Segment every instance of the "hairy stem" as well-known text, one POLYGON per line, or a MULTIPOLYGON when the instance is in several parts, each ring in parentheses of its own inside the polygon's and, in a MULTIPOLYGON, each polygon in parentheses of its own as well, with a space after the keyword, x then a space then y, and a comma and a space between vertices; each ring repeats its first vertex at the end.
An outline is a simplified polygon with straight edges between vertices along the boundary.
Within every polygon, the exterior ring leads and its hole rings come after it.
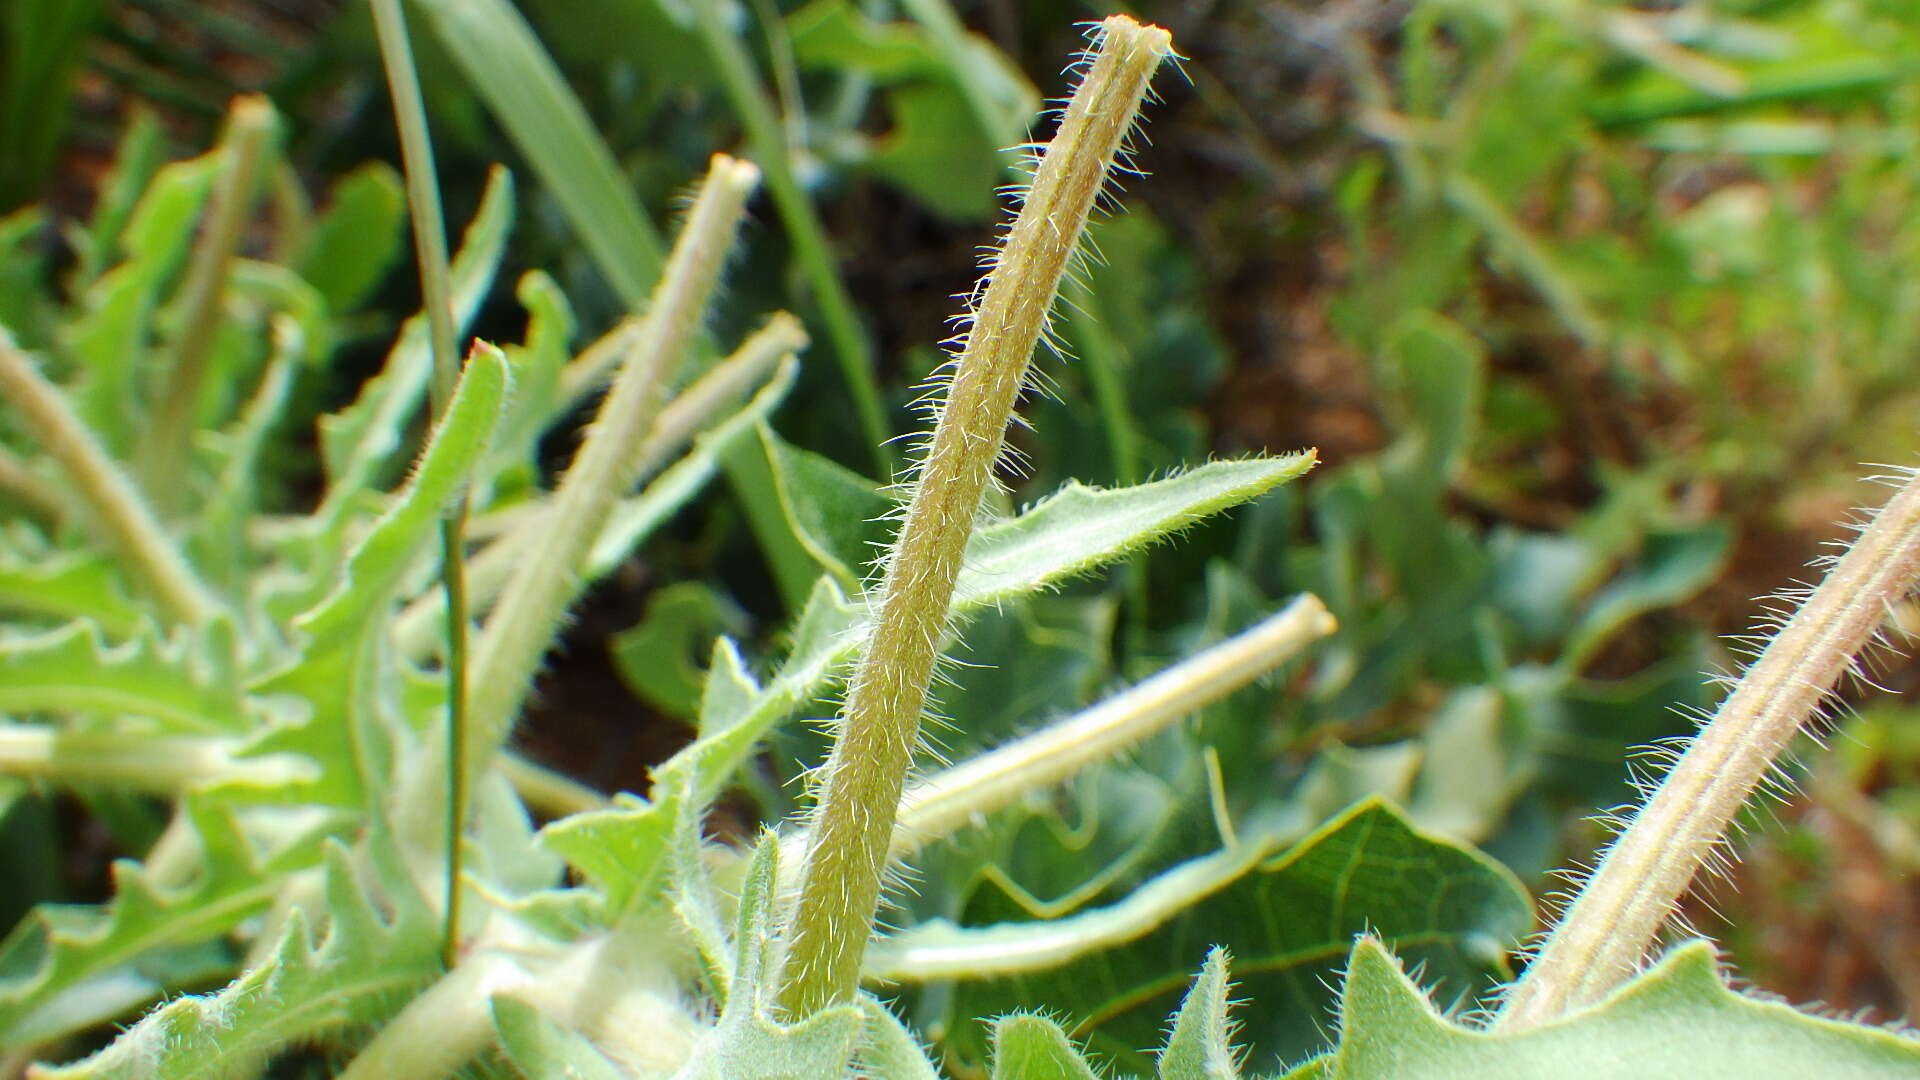
POLYGON ((274 109, 264 95, 245 95, 234 99, 222 145, 222 159, 203 237, 194 251, 182 290, 185 319, 168 361, 166 386, 146 438, 140 460, 147 493, 167 509, 184 503, 184 464, 192 450, 192 432, 208 371, 208 360, 220 321, 229 272, 257 195, 259 172, 274 122, 274 109))
POLYGON ((932 838, 949 835, 979 815, 1009 804, 1025 793, 1063 781, 1091 765, 1112 758, 1143 739, 1252 682, 1338 627, 1320 599, 1309 594, 1251 627, 1071 717, 943 771, 904 793, 891 846, 894 857, 906 857, 932 838))
POLYGON ((1723 838, 1732 820, 1887 618, 1889 609, 1920 581, 1920 476, 1914 476, 1892 498, 1771 641, 1606 854, 1521 978, 1512 986, 1494 1028, 1517 1032, 1545 1024, 1600 999, 1635 972, 1676 902, 1723 838))
POLYGON ((788 1015, 805 1016, 853 997, 876 910, 898 808, 963 552, 1059 284, 1108 172, 1137 114, 1150 77, 1171 48, 1167 32, 1116 15, 1102 24, 1095 58, 1072 98, 992 268, 938 415, 931 441, 878 592, 875 633, 850 682, 838 736, 823 775, 779 996, 788 1015))
MULTIPOLYGON (((725 409, 754 389, 780 360, 805 348, 809 339, 797 318, 779 311, 732 354, 664 405, 635 456, 630 484, 641 483, 661 469, 672 455, 683 449, 725 409)), ((469 602, 475 610, 484 610, 497 596, 533 546, 549 533, 551 505, 533 503, 522 506, 504 532, 478 551, 468 570, 469 602)), ((416 660, 430 654, 436 644, 434 628, 445 606, 440 596, 422 596, 408 605, 395 622, 394 636, 403 654, 416 660)))
POLYGON ((564 476, 541 525, 548 541, 535 549, 508 582, 479 639, 469 680, 472 697, 467 767, 470 774, 484 766, 504 740, 530 688, 531 680, 566 612, 583 588, 593 547, 619 499, 629 489, 640 450, 660 408, 661 385, 695 333, 759 174, 752 164, 716 154, 692 212, 675 245, 651 306, 645 331, 638 335, 584 442, 564 476))
MULTIPOLYGON (((373 0, 372 8, 400 140, 410 218, 429 331, 429 353, 431 361, 430 412, 437 423, 451 400, 459 370, 448 250, 436 168, 428 132, 425 109, 399 0, 373 0)), ((446 921, 443 960, 450 968, 458 959, 462 838, 469 801, 466 761, 468 627, 463 533, 469 505, 464 490, 446 511, 440 523, 441 562, 448 703, 448 763, 446 921)))
POLYGON ((223 607, 176 546, 138 490, 112 462, 96 437, 79 419, 56 387, 46 380, 18 348, 8 332, 0 328, 0 393, 13 404, 43 448, 61 466, 104 539, 119 552, 129 570, 162 605, 169 620, 194 626, 208 621, 223 607))
POLYGON ((269 784, 290 782, 301 777, 301 763, 291 755, 235 759, 239 741, 219 736, 130 734, 119 732, 70 731, 43 725, 0 722, 0 774, 71 784, 104 784, 164 795, 176 795, 190 786, 209 781, 269 784))

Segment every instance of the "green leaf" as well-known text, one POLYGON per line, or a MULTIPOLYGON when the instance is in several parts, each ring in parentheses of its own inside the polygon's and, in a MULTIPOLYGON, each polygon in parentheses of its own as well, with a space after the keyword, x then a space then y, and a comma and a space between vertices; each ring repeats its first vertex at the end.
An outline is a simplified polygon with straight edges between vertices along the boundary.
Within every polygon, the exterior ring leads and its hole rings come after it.
POLYGON ((332 592, 294 623, 306 639, 295 661, 259 681, 253 689, 260 694, 284 694, 309 704, 311 713, 304 723, 268 733, 251 748, 258 753, 291 752, 306 754, 322 767, 322 776, 296 796, 298 800, 356 807, 385 782, 386 767, 378 758, 387 680, 393 660, 388 634, 392 605, 415 561, 435 535, 442 511, 458 493, 488 446, 502 416, 509 387, 506 359, 499 350, 483 344, 469 358, 445 415, 431 437, 408 484, 354 550, 332 592))
POLYGON ((1232 1044, 1232 1031, 1228 1016, 1228 956, 1224 950, 1216 948, 1210 952, 1200 974, 1175 1017, 1167 1044, 1158 1061, 1159 1080, 1240 1080, 1232 1044))
POLYGON ((549 428, 561 420, 558 387, 563 369, 571 357, 571 341, 577 324, 570 304, 556 282, 546 273, 535 270, 521 276, 515 295, 529 315, 523 344, 502 346, 513 366, 515 391, 508 415, 475 482, 494 488, 490 494, 484 486, 476 495, 476 505, 486 505, 481 496, 491 499, 519 494, 519 489, 536 487, 539 479, 539 441, 549 428))
POLYGON ((984 140, 959 140, 954 134, 972 129, 970 108, 945 80, 895 88, 885 95, 893 123, 886 135, 878 140, 866 163, 873 173, 914 196, 940 215, 955 222, 972 223, 989 219, 998 207, 996 193, 1004 171, 984 140))
MULTIPOLYGON (((952 609, 955 617, 1093 569, 1211 514, 1256 496, 1305 472, 1314 463, 1311 453, 1209 464, 1164 480, 1114 491, 1071 486, 1016 518, 976 531, 952 609)), ((848 602, 828 576, 820 578, 798 622, 793 650, 777 676, 763 688, 747 694, 736 679, 723 704, 701 710, 701 737, 655 771, 655 803, 635 798, 617 808, 566 818, 543 829, 542 842, 560 841, 552 850, 628 898, 645 894, 659 880, 649 861, 636 870, 596 854, 595 846, 628 844, 638 851, 656 852, 670 826, 657 795, 695 774, 701 798, 708 798, 749 758, 767 732, 805 702, 813 700, 834 674, 855 657, 871 632, 863 607, 848 602), (634 831, 630 842, 612 838, 622 830, 634 831), (592 839, 569 835, 591 826, 592 839)))
POLYGON ((180 987, 154 976, 166 968, 150 960, 170 949, 215 940, 266 909, 283 888, 281 873, 313 862, 319 852, 314 840, 297 841, 267 856, 241 833, 230 812, 189 799, 174 827, 191 827, 202 855, 187 885, 164 885, 153 880, 148 870, 130 859, 113 863, 114 899, 99 907, 45 906, 13 930, 0 950, 0 1042, 17 1047, 54 1040, 104 1021, 180 987))
POLYGON ((149 611, 129 598, 114 560, 85 552, 62 552, 50 557, 30 560, 16 555, 8 546, 0 543, 0 608, 14 615, 48 617, 56 619, 84 618, 97 627, 104 636, 123 638, 134 635, 149 616, 149 611))
POLYGON ((0 711, 72 713, 103 717, 138 716, 159 722, 165 731, 181 733, 242 733, 257 725, 258 712, 247 707, 237 687, 218 680, 216 669, 194 651, 184 632, 165 642, 151 626, 126 643, 109 647, 92 623, 83 620, 51 632, 0 640, 0 711))
POLYGON ((781 403, 794 384, 799 364, 791 359, 783 363, 743 409, 698 435, 692 449, 634 496, 623 500, 615 509, 592 553, 589 573, 602 576, 623 561, 648 536, 703 489, 735 446, 752 436, 754 430, 781 403))
POLYGON ((1568 638, 1560 663, 1568 672, 1577 672, 1614 633, 1638 615, 1686 601, 1718 576, 1729 552, 1731 537, 1726 524, 1717 521, 1700 527, 1649 534, 1640 558, 1593 596, 1579 622, 1568 638))
POLYGON ((1312 450, 1298 453, 1209 463, 1154 482, 1116 489, 1091 488, 1072 482, 1015 518, 978 529, 971 540, 955 591, 955 614, 1038 589, 1113 562, 1206 517, 1249 500, 1308 472, 1317 461, 1312 450))
POLYGON ((1019 141, 1039 106, 1039 96, 1015 65, 989 42, 965 32, 949 10, 939 30, 951 30, 947 38, 933 28, 872 19, 845 0, 818 0, 787 18, 796 61, 802 68, 860 72, 880 84, 892 122, 864 164, 945 216, 962 221, 979 221, 995 212, 995 190, 1004 173, 998 151, 1019 141))
POLYGON ((547 825, 537 836, 543 848, 561 857, 601 890, 610 911, 620 914, 637 902, 649 901, 666 878, 678 799, 670 793, 661 794, 658 784, 653 802, 625 792, 616 795, 610 808, 580 812, 547 825))
POLYGON ((856 1061, 859 1076, 873 1080, 939 1080, 940 1074, 915 1036, 887 1007, 870 995, 862 994, 857 1000, 863 1016, 864 1036, 856 1061))
POLYGON ((638 697, 671 716, 691 721, 699 711, 706 674, 695 661, 695 650, 703 649, 721 632, 741 633, 747 626, 746 614, 711 586, 698 580, 670 584, 652 595, 642 622, 614 636, 609 647, 617 672, 638 697))
POLYGON ((101 186, 95 210, 84 231, 73 233, 78 262, 73 287, 83 293, 109 264, 119 248, 121 237, 141 196, 166 158, 164 133, 153 109, 137 104, 116 147, 113 168, 101 186))
POLYGON ((1532 924, 1531 900, 1512 874, 1477 851, 1417 832, 1397 810, 1371 799, 1356 805, 1226 887, 1219 889, 1131 943, 1086 955, 1046 972, 959 985, 949 1011, 956 1025, 948 1048, 977 1060, 984 1049, 966 1020, 1038 1001, 1068 1012, 1076 1019, 1075 1035, 1125 1069, 1146 1073, 1152 1067, 1142 1048, 1156 1044, 1175 995, 1187 982, 1193 953, 1206 944, 1227 948, 1236 957, 1242 992, 1257 1001, 1291 1003, 1247 1020, 1246 1035, 1261 1061, 1300 1057, 1318 1048, 1335 1009, 1328 981, 1358 933, 1376 932, 1422 962, 1428 978, 1444 986, 1449 995, 1469 998, 1500 973, 1507 947, 1532 924))
POLYGON ((321 293, 330 312, 341 314, 356 310, 392 265, 402 248, 405 205, 401 179, 392 167, 383 162, 371 162, 354 169, 333 184, 329 207, 313 226, 293 264, 302 277, 321 293))
POLYGON ((886 531, 874 523, 895 505, 871 481, 823 457, 788 444, 763 423, 756 427, 757 441, 736 444, 725 460, 734 492, 746 508, 749 522, 770 564, 790 609, 799 609, 820 572, 829 573, 846 592, 858 591, 865 578, 864 569, 886 531))
POLYGON ((439 919, 408 883, 396 853, 363 850, 357 857, 333 842, 326 851, 325 886, 326 929, 321 940, 311 940, 306 911, 290 908, 276 945, 263 961, 215 995, 179 997, 130 1028, 105 1049, 77 1064, 42 1071, 47 1080, 118 1080, 136 1075, 144 1080, 192 1080, 248 1074, 283 1047, 344 1029, 386 1020, 417 990, 439 974, 439 919))
POLYGON ((508 1058, 527 1080, 626 1080, 626 1074, 603 1055, 583 1036, 555 1023, 530 1004, 510 996, 496 995, 491 1000, 491 1016, 499 1043, 508 1058))
POLYGON ((1014 1015, 992 1022, 992 1080, 1097 1080, 1097 1075, 1058 1024, 1042 1017, 1030 1015, 1014 1015))
POLYGON ((525 20, 506 0, 415 0, 473 88, 503 126, 571 222, 578 237, 616 293, 631 308, 644 304, 661 269, 663 253, 660 238, 645 216, 627 179, 579 102, 525 20))
MULTIPOLYGON (((330 484, 325 505, 317 516, 324 520, 344 513, 345 504, 378 481, 378 469, 391 460, 425 396, 430 366, 426 326, 418 314, 404 325, 380 374, 366 382, 353 404, 320 420, 320 451, 330 484)), ((472 318, 492 284, 512 219, 512 179, 503 169, 490 172, 487 187, 450 269, 456 325, 463 328, 472 318)))
POLYGON ((51 170, 64 132, 73 115, 68 105, 76 82, 74 75, 86 52, 95 26, 106 6, 103 0, 16 0, 0 12, 0 45, 5 47, 6 62, 0 66, 0 138, 9 150, 0 160, 0 212, 35 197, 51 170))
POLYGON ((1441 1015, 1380 942, 1368 936, 1355 945, 1342 996, 1341 1041, 1331 1069, 1322 1074, 1335 1080, 1519 1080, 1566 1075, 1576 1062, 1582 1080, 1638 1080, 1659 1076, 1683 1076, 1700 1080, 1800 1080, 1805 1077, 1892 1078, 1920 1075, 1920 1041, 1884 1029, 1814 1017, 1777 1002, 1759 1000, 1732 991, 1719 975, 1712 945, 1701 940, 1682 945, 1598 1005, 1552 1025, 1519 1034, 1493 1034, 1461 1026, 1441 1015))
POLYGON ((82 415, 116 452, 126 451, 137 428, 127 418, 143 415, 136 381, 150 347, 153 315, 161 299, 161 290, 175 275, 193 239, 195 224, 219 166, 218 153, 167 165, 156 174, 135 210, 121 241, 128 255, 121 264, 91 285, 82 301, 82 314, 67 326, 64 336, 69 356, 80 371, 75 403, 82 415))
POLYGON ((733 946, 737 957, 728 1000, 716 1024, 698 1040, 687 1063, 673 1075, 676 1080, 811 1080, 844 1076, 860 1041, 864 1013, 859 1005, 841 1005, 819 1011, 798 1024, 787 1025, 773 1019, 771 1009, 778 972, 778 840, 767 833, 749 859, 742 882, 733 946))

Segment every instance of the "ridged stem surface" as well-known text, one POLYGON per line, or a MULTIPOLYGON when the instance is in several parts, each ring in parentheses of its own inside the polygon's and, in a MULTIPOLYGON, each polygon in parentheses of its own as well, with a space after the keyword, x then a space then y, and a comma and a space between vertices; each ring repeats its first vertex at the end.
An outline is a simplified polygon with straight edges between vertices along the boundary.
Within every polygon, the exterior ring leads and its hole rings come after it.
POLYGON ((994 260, 952 375, 906 512, 879 587, 874 635, 850 682, 837 738, 824 770, 783 973, 780 1004, 790 1016, 804 1016, 853 998, 876 910, 897 813, 963 552, 1055 295, 1107 173, 1135 119, 1152 74, 1171 50, 1167 31, 1115 15, 1102 24, 1096 54, 1040 162, 1021 209, 994 260))
POLYGON ((1768 645, 1609 850, 1521 978, 1512 987, 1493 1027, 1509 1032, 1534 1028, 1598 1001, 1635 973, 1678 899, 1723 838, 1735 816, 1889 616, 1890 606, 1908 593, 1920 577, 1920 475, 1899 490, 1768 645))

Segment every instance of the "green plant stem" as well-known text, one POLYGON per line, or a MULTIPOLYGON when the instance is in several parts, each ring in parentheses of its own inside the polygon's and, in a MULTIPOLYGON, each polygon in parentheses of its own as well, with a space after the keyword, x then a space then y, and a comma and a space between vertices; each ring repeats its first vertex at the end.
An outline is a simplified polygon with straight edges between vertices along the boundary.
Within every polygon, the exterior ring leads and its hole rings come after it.
MULTIPOLYGON (((639 484, 656 473, 724 410, 762 382, 778 361, 806 347, 809 339, 797 318, 779 311, 730 355, 664 406, 639 449, 632 467, 632 483, 639 484)), ((483 610, 496 599, 530 549, 548 534, 551 505, 534 502, 521 507, 505 530, 472 557, 467 579, 470 609, 483 610)), ((406 607, 395 621, 394 637, 403 655, 417 660, 429 655, 436 643, 434 627, 444 608, 441 597, 421 596, 406 607)), ((636 339, 622 335, 629 346, 636 339)))
MULTIPOLYGON (((431 360, 430 411, 436 423, 449 405, 458 377, 456 329, 444 219, 426 115, 399 0, 373 0, 372 7, 399 135, 410 218, 429 331, 429 352, 431 360)), ((463 531, 469 508, 464 490, 447 510, 440 526, 448 717, 447 880, 445 890, 446 927, 442 961, 450 968, 458 961, 461 897, 462 838, 470 800, 466 762, 468 695, 467 660, 469 622, 467 612, 463 531)))
POLYGON ((1307 594, 1255 625, 1071 717, 943 771, 904 793, 890 849, 896 859, 911 855, 932 839, 950 835, 979 816, 1005 806, 1027 793, 1061 782, 1098 762, 1110 760, 1138 742, 1270 672, 1311 643, 1334 632, 1338 624, 1318 598, 1307 594))
POLYGON ((1110 167, 1138 113, 1150 77, 1171 48, 1168 33, 1119 15, 1105 21, 1093 63, 1073 96, 994 264, 936 420, 934 432, 881 583, 873 638, 850 683, 838 735, 823 774, 779 998, 788 1016, 805 1016, 853 998, 878 902, 897 811, 965 546, 1061 279, 1110 167))
POLYGON ((58 522, 68 514, 69 508, 65 499, 57 489, 32 471, 28 463, 6 447, 0 445, 0 492, 15 500, 36 516, 47 522, 58 522))
POLYGON ((105 784, 165 795, 176 795, 191 785, 211 781, 263 784, 285 783, 298 778, 299 770, 289 755, 235 761, 236 740, 214 736, 162 735, 68 731, 41 725, 0 723, 0 774, 72 784, 105 784))
POLYGON ((841 280, 827 235, 795 174, 777 110, 755 74, 748 51, 726 23, 730 5, 715 2, 692 4, 699 30, 719 72, 723 86, 746 131, 753 158, 765 173, 766 183, 802 269, 810 283, 848 389, 862 436, 874 447, 874 465, 881 479, 890 478, 893 465, 886 447, 888 428, 870 343, 841 280))
POLYGON ((1920 475, 1911 476, 1770 642, 1605 855, 1521 978, 1511 988, 1493 1027, 1503 1033, 1532 1029, 1598 1001, 1636 971, 1675 904, 1724 837, 1731 821, 1886 620, 1888 611, 1920 581, 1920 475))
POLYGON ((485 765, 506 737, 563 616, 585 585, 591 553, 619 498, 630 488, 639 452, 659 410, 663 382, 693 338, 744 213, 745 200, 757 183, 759 170, 749 163, 716 154, 692 213, 677 240, 649 312, 646 329, 635 341, 585 440, 562 480, 542 524, 550 541, 538 547, 509 580, 480 637, 469 677, 472 697, 467 754, 469 775, 485 765))
POLYGON ((78 418, 57 388, 45 379, 19 350, 8 332, 0 328, 0 393, 15 407, 45 451, 61 466, 103 537, 120 554, 132 575, 160 602, 170 621, 190 625, 204 624, 222 610, 223 605, 203 583, 135 486, 113 463, 95 436, 78 418))
POLYGON ((183 467, 192 451, 192 435, 208 372, 209 357, 220 322, 229 272, 257 196, 258 180, 274 120, 272 105, 263 95, 245 95, 234 99, 222 145, 222 160, 203 235, 193 253, 181 294, 185 318, 168 360, 165 388, 144 442, 140 461, 147 492, 166 510, 185 503, 187 473, 183 467))

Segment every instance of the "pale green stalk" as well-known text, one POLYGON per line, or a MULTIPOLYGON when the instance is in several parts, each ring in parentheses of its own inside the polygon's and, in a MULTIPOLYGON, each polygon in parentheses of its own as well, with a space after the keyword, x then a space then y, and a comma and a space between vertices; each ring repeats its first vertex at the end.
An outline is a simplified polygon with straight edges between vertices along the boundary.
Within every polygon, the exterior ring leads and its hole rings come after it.
POLYGON ((950 835, 981 815, 1006 806, 1028 793, 1065 780, 1097 762, 1109 760, 1145 738, 1254 681, 1337 628, 1336 621, 1318 598, 1306 593, 1269 618, 1069 718, 942 771, 904 793, 890 849, 895 859, 909 856, 931 839, 950 835))
POLYGON ((646 315, 632 315, 625 318, 587 347, 561 370, 558 381, 558 410, 571 408, 602 387, 610 379, 631 346, 633 338, 645 328, 646 315))
POLYGON ((592 549, 620 497, 630 488, 639 452, 660 409, 661 383, 694 336, 759 174, 752 164, 716 154, 692 212, 681 232, 650 306, 646 332, 637 337, 581 448, 563 478, 542 526, 548 541, 532 552, 509 580, 480 637, 470 676, 472 704, 467 766, 470 773, 483 766, 504 741, 565 613, 585 586, 592 549))
POLYGON ((219 613, 223 605, 203 582, 159 522, 155 513, 129 479, 117 468, 92 432, 82 423, 56 387, 46 380, 19 350, 7 330, 0 328, 0 393, 13 405, 44 450, 60 465, 103 538, 118 551, 131 575, 160 602, 169 621, 191 625, 203 624, 219 613))
MULTIPOLYGON (((982 816, 1004 808, 1025 795, 1062 782, 1097 763, 1113 759, 1137 743, 1265 675, 1338 627, 1319 598, 1305 593, 1287 607, 1233 637, 1216 644, 1095 705, 927 778, 903 792, 890 845, 891 858, 908 859, 931 841, 951 835, 982 816)), ((783 841, 783 858, 802 858, 811 837, 802 831, 783 841)))
POLYGON ((148 494, 166 508, 183 505, 186 484, 183 466, 192 451, 192 434, 208 371, 208 360, 221 319, 229 272, 255 202, 260 170, 275 119, 270 101, 262 95, 244 95, 233 100, 221 149, 221 164, 203 235, 195 248, 181 292, 185 318, 166 365, 166 385, 139 455, 148 494))
POLYGON ((1493 1027, 1503 1033, 1533 1029, 1600 1000, 1637 970, 1681 895, 1723 839, 1732 820, 1888 617, 1889 610, 1920 581, 1920 474, 1909 478, 1772 640, 1608 851, 1520 979, 1511 988, 1493 1027))
MULTIPOLYGON (((430 412, 437 422, 452 399, 459 371, 449 260, 443 212, 424 106, 399 0, 373 0, 372 8, 400 139, 410 218, 428 326, 431 364, 430 412)), ((463 534, 468 505, 464 490, 444 514, 440 526, 449 737, 447 831, 448 869, 445 893, 446 935, 442 957, 449 967, 457 961, 461 891, 459 885, 463 834, 469 799, 467 782, 470 772, 462 756, 467 749, 468 677, 468 631, 463 534)))
POLYGON ((885 479, 893 468, 886 447, 887 426, 881 397, 874 373, 873 352, 837 269, 836 260, 824 229, 794 172, 778 111, 758 80, 746 48, 726 23, 730 6, 715 0, 692 5, 698 28, 719 73, 722 85, 745 129, 754 158, 765 171, 766 182, 801 269, 808 279, 849 392, 861 433, 874 448, 875 464, 885 479))
MULTIPOLYGON (((760 383, 779 360, 806 347, 809 339, 797 318, 779 311, 732 354, 662 407, 632 465, 632 483, 639 484, 654 474, 724 410, 760 383)), ((483 611, 495 599, 526 556, 525 551, 548 535, 551 505, 535 502, 519 509, 511 523, 469 561, 468 598, 472 610, 483 611)), ((409 604, 395 621, 394 638, 404 655, 417 659, 429 655, 437 643, 437 624, 445 607, 442 597, 424 594, 409 604)), ((636 339, 622 336, 630 344, 636 339)))
POLYGON ((1049 310, 1107 173, 1134 121, 1152 73, 1171 50, 1167 32, 1116 15, 1104 22, 1095 59, 1068 105, 991 271, 946 393, 907 511, 878 589, 874 636, 849 685, 838 736, 823 773, 780 992, 780 1004, 789 1016, 802 1017, 853 998, 875 914, 899 805, 963 553, 1049 310))
POLYGON ((0 774, 72 784, 103 784, 172 796, 193 785, 213 780, 268 785, 297 781, 311 770, 289 754, 235 761, 238 740, 212 736, 145 735, 116 732, 67 731, 44 725, 0 723, 0 774))

